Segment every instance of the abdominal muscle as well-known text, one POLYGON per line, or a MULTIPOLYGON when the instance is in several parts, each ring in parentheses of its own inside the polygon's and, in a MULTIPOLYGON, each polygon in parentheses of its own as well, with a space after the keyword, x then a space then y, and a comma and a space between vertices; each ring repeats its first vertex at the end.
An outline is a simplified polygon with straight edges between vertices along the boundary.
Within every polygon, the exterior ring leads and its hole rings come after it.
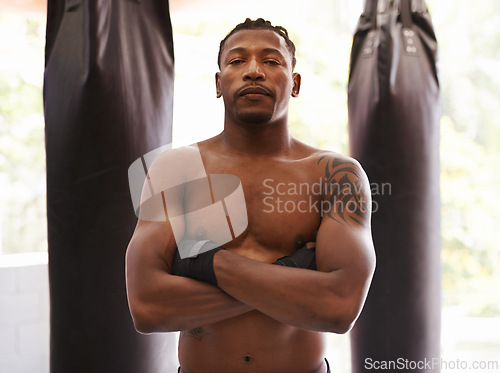
MULTIPOLYGON (((327 372, 324 360, 325 343, 323 333, 303 330, 280 322, 258 311, 254 310, 233 318, 216 323, 181 332, 178 355, 182 373, 314 373, 327 372)), ((266 231, 264 219, 257 219, 244 234, 223 246, 227 249, 248 258, 270 264, 277 258, 293 253, 298 243, 293 236, 287 237, 274 222, 274 231, 263 236, 255 233, 266 231), (262 243, 263 238, 268 241, 262 243)), ((302 215, 300 221, 287 220, 287 229, 301 233, 300 237, 304 242, 313 241, 318 224, 318 218, 310 215, 308 220, 302 215)), ((249 203, 249 216, 255 216, 249 203)))
POLYGON ((182 332, 179 341, 179 359, 183 373, 225 373, 248 372, 271 373, 294 373, 325 372, 324 363, 324 341, 322 333, 306 331, 276 321, 257 311, 252 311, 242 315, 214 324, 182 332))

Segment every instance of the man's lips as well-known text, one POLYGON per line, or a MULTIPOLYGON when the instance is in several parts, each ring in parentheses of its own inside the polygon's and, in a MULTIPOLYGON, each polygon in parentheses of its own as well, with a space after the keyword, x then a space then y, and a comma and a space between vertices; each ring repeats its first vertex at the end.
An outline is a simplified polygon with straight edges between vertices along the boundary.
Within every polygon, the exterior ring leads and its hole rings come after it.
POLYGON ((271 94, 270 90, 263 86, 257 85, 248 85, 250 86, 245 86, 239 89, 236 93, 237 96, 253 95, 254 94, 261 95, 270 96, 271 94))

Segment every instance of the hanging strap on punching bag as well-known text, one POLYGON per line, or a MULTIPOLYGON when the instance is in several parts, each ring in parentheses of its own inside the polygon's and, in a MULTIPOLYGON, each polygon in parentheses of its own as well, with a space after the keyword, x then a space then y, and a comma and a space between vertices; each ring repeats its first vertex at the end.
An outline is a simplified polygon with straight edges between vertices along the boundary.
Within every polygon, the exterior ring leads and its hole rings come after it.
POLYGON ((364 9, 363 13, 370 19, 373 20, 373 24, 372 29, 376 28, 377 22, 377 14, 378 0, 369 0, 365 1, 364 9))
POLYGON ((417 55, 418 49, 415 42, 415 32, 412 26, 413 24, 411 12, 411 0, 400 0, 400 14, 402 25, 403 42, 403 46, 404 50, 407 55, 417 55))
POLYGON ((404 29, 408 29, 412 27, 412 23, 411 8, 410 4, 411 0, 400 0, 400 15, 402 23, 404 29))

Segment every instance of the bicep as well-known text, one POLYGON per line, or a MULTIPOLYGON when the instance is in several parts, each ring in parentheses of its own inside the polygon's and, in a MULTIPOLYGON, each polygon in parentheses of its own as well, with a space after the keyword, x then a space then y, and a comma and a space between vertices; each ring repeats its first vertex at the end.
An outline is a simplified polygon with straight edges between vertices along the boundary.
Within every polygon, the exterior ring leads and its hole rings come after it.
POLYGON ((370 280, 374 270, 375 260, 370 221, 371 213, 371 198, 368 179, 357 162, 333 159, 325 160, 325 179, 329 188, 323 198, 323 206, 327 207, 324 211, 318 232, 316 244, 317 267, 319 271, 336 273, 336 277, 342 279, 347 288, 363 286, 370 280))
POLYGON ((327 217, 324 217, 318 232, 316 244, 316 249, 317 267, 319 271, 326 272, 342 271, 349 277, 355 277, 361 274, 370 274, 373 270, 375 259, 373 244, 369 228, 346 226, 334 221, 327 217))
POLYGON ((139 219, 127 250, 126 264, 127 288, 130 294, 140 294, 154 291, 154 285, 159 283, 158 278, 171 273, 173 257, 177 247, 175 237, 183 237, 185 228, 182 217, 184 213, 183 196, 184 189, 183 185, 186 170, 182 167, 186 151, 180 149, 165 152, 158 156, 149 168, 143 184, 138 215, 139 219))
POLYGON ((178 223, 174 228, 167 216, 182 215, 183 209, 180 196, 177 190, 170 189, 161 192, 141 204, 141 212, 147 212, 140 217, 127 249, 126 260, 126 267, 127 289, 129 296, 132 300, 141 297, 146 297, 151 293, 155 292, 155 284, 161 284, 171 272, 173 259, 177 245, 175 237, 183 234, 184 225, 178 223))
POLYGON ((375 268, 375 257, 371 235, 367 228, 345 226, 324 216, 317 236, 316 247, 316 254, 317 270, 328 273, 330 285, 333 293, 347 301, 354 313, 358 314, 368 291, 375 268))
POLYGON ((147 222, 139 220, 136 228, 127 248, 127 268, 136 269, 143 271, 158 269, 170 271, 172 259, 176 248, 176 243, 170 228, 168 222, 147 222))
POLYGON ((150 297, 153 297, 155 292, 155 284, 160 284, 164 278, 170 274, 173 256, 176 249, 176 243, 166 222, 149 222, 139 221, 133 236, 128 246, 126 256, 126 275, 127 291, 131 305, 138 300, 145 300, 150 297))
POLYGON ((170 273, 172 260, 176 246, 176 237, 183 237, 185 227, 182 219, 184 212, 182 190, 180 186, 158 191, 156 194, 148 194, 149 186, 149 174, 143 188, 143 195, 141 199, 138 222, 128 247, 127 251, 127 255, 131 259, 126 262, 134 267, 142 268, 143 266, 152 269, 159 266, 161 267, 166 265, 170 273), (172 218, 176 220, 176 224, 172 224, 172 218))

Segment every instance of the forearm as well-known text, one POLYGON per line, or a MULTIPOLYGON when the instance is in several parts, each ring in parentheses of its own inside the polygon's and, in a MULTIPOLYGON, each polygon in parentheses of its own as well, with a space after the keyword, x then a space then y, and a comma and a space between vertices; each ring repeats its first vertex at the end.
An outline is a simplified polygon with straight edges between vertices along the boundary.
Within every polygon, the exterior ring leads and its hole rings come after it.
POLYGON ((214 261, 214 267, 218 282, 218 286, 228 294, 242 302, 281 322, 308 330, 343 333, 349 329, 357 314, 350 286, 346 285, 341 289, 334 273, 328 273, 297 268, 291 268, 266 264, 242 257, 227 250, 216 254, 214 261))
POLYGON ((149 287, 148 290, 136 296, 129 296, 135 326, 138 331, 144 333, 180 331, 214 323, 240 315, 251 310, 251 308, 230 296, 215 286, 188 278, 164 274, 162 278, 157 280, 154 286, 149 287))

